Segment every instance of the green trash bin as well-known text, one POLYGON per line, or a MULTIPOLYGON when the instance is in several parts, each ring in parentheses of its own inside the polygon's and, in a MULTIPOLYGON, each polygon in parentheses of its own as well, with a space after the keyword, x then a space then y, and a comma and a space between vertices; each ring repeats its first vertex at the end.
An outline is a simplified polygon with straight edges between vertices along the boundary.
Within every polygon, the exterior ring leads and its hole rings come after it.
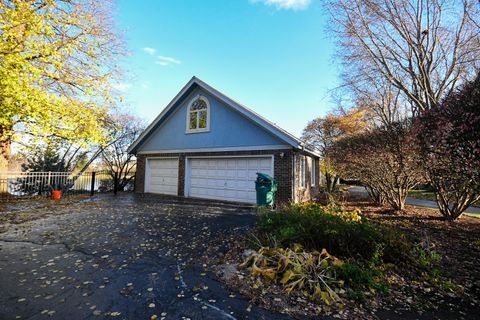
POLYGON ((272 177, 266 174, 261 173, 257 173, 257 178, 255 182, 256 188, 256 204, 259 206, 273 206, 275 200, 275 196, 277 189, 277 184, 276 180, 272 177))

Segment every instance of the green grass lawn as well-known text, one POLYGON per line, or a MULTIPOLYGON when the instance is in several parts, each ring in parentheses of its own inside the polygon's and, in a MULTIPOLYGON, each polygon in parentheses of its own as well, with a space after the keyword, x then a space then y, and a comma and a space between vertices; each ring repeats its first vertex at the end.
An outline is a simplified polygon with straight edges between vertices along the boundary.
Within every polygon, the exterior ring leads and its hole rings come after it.
POLYGON ((409 192, 409 196, 414 198, 427 200, 436 201, 434 192, 429 191, 425 190, 410 190, 409 192))

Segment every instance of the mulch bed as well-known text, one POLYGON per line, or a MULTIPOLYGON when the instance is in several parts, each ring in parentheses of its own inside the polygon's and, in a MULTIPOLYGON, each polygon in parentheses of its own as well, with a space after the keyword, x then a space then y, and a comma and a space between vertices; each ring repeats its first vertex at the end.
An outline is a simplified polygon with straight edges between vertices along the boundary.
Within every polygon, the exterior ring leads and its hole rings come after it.
POLYGON ((439 310, 438 312, 444 315, 440 318, 455 318, 455 311, 459 317, 467 317, 480 318, 480 218, 472 217, 465 215, 453 222, 444 220, 437 210, 411 206, 407 206, 403 212, 397 212, 373 206, 366 202, 361 203, 355 202, 348 205, 360 206, 364 216, 372 221, 391 226, 397 228, 418 239, 430 242, 434 249, 440 254, 442 275, 454 284, 456 288, 448 290, 436 288, 425 289, 430 287, 423 287, 421 283, 410 285, 409 288, 402 288, 405 294, 416 295, 415 307, 420 310, 425 309, 439 310))
POLYGON ((296 318, 324 315, 347 319, 480 319, 480 218, 465 216, 454 222, 445 221, 437 210, 408 206, 402 213, 375 206, 363 199, 346 199, 344 206, 348 209, 355 206, 361 208, 363 217, 373 222, 392 226, 421 241, 428 241, 435 251, 441 255, 440 267, 442 271, 441 281, 434 283, 423 279, 416 271, 402 270, 398 272, 386 273, 391 279, 390 293, 385 296, 371 296, 365 306, 352 301, 344 301, 344 308, 340 310, 331 307, 315 305, 300 295, 283 293, 281 288, 273 283, 252 278, 248 270, 238 269, 238 264, 242 262, 242 253, 251 246, 246 239, 231 240, 230 245, 231 250, 218 262, 217 272, 226 284, 250 298, 252 302, 266 308, 289 314, 296 318))

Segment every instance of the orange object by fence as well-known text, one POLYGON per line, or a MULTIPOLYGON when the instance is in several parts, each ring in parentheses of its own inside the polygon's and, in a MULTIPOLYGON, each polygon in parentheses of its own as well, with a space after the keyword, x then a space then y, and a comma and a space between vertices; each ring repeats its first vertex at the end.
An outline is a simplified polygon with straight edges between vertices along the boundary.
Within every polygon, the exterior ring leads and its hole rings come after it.
POLYGON ((62 193, 60 190, 53 190, 52 193, 52 198, 55 200, 60 200, 62 193))

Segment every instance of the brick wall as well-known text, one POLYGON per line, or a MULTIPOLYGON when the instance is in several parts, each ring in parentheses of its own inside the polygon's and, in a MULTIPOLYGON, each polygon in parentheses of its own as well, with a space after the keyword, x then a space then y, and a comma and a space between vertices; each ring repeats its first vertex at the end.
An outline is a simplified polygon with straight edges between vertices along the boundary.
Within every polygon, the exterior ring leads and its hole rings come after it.
POLYGON ((179 161, 178 186, 178 195, 180 196, 184 196, 185 194, 185 164, 186 158, 185 154, 179 154, 178 157, 179 157, 179 161))
POLYGON ((138 193, 143 193, 144 191, 145 175, 145 167, 146 159, 145 155, 141 154, 137 154, 136 158, 137 158, 136 166, 135 183, 135 192, 138 193))
POLYGON ((278 188, 276 196, 276 204, 278 205, 288 203, 292 201, 293 193, 293 158, 294 154, 293 150, 282 150, 284 151, 274 152, 274 176, 278 184, 278 188))
POLYGON ((202 156, 214 156, 257 155, 274 155, 274 176, 278 183, 277 200, 277 204, 292 202, 293 192, 293 187, 292 183, 293 179, 293 162, 294 150, 285 150, 244 151, 220 152, 181 153, 172 153, 164 154, 160 153, 150 154, 137 154, 137 167, 135 183, 135 191, 139 193, 144 193, 145 171, 146 157, 179 157, 179 170, 178 175, 179 179, 178 188, 178 196, 185 196, 184 184, 185 185, 185 157, 202 156))

